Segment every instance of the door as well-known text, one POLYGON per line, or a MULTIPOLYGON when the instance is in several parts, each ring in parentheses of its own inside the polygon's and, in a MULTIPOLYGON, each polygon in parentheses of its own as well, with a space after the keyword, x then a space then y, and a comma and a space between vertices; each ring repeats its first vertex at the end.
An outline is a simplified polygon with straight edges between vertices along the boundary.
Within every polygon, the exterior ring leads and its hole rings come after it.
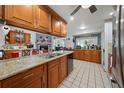
POLYGON ((67 27, 66 23, 62 22, 61 23, 61 34, 62 36, 66 36, 67 31, 67 27))
POLYGON ((52 17, 52 26, 53 34, 56 35, 61 35, 61 24, 59 18, 55 17, 52 17))
POLYGON ((50 68, 49 67, 48 74, 48 87, 51 88, 56 88, 58 86, 59 82, 59 65, 58 64, 54 66, 50 68))
POLYGON ((39 27, 36 27, 46 32, 51 32, 51 15, 46 11, 48 10, 45 10, 42 6, 40 7, 41 6, 36 6, 36 13, 37 11, 36 20, 37 23, 35 24, 39 27))
POLYGON ((8 22, 9 24, 9 22, 14 25, 17 26, 23 27, 28 26, 26 28, 28 27, 32 27, 33 29, 34 23, 34 6, 30 5, 7 5, 9 6, 5 6, 5 18, 8 22))

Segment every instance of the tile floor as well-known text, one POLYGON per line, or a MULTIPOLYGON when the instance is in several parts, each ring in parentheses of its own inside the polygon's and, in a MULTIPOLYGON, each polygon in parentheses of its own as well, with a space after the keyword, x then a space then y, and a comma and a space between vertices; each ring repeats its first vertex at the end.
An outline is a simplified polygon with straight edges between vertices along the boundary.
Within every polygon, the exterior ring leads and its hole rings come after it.
POLYGON ((99 64, 88 62, 78 60, 74 60, 74 69, 72 73, 60 84, 58 88, 111 88, 111 83, 109 79, 108 75, 104 70, 100 64, 99 64))

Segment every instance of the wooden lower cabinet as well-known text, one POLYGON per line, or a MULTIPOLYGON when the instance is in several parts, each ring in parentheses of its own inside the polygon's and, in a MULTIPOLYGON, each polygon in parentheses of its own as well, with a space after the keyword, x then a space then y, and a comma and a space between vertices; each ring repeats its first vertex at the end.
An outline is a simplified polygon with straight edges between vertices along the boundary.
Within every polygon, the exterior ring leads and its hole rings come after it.
POLYGON ((38 66, 40 67, 36 67, 32 69, 28 70, 16 75, 11 77, 4 80, 2 80, 2 81, 1 84, 2 82, 2 87, 5 88, 42 88, 42 84, 43 82, 42 78, 43 72, 43 66, 38 66))
POLYGON ((75 59, 79 59, 79 51, 78 50, 74 50, 73 57, 75 59))
POLYGON ((59 74, 60 78, 60 84, 67 76, 67 56, 63 56, 65 57, 61 57, 60 60, 60 71, 59 69, 60 72, 60 76, 59 74))
POLYGON ((48 84, 48 82, 47 75, 48 77, 47 70, 47 64, 44 64, 43 67, 43 71, 42 82, 42 86, 43 88, 47 88, 48 84))
POLYGON ((87 50, 75 49, 73 54, 73 58, 76 59, 90 62, 101 63, 101 51, 99 50, 87 50))
POLYGON ((85 60, 85 51, 78 50, 74 50, 74 51, 73 55, 74 59, 85 60))
POLYGON ((27 70, 15 75, 8 78, 0 81, 0 87, 5 88, 48 88, 46 87, 50 88, 54 88, 58 87, 58 86, 67 76, 67 56, 62 56, 64 57, 59 58, 45 64, 43 64, 41 65, 28 70, 27 70))
POLYGON ((0 89, 2 87, 1 82, 0 80, 0 89))
POLYGON ((51 88, 56 88, 59 84, 59 63, 60 59, 57 59, 53 61, 48 63, 48 87, 51 88))

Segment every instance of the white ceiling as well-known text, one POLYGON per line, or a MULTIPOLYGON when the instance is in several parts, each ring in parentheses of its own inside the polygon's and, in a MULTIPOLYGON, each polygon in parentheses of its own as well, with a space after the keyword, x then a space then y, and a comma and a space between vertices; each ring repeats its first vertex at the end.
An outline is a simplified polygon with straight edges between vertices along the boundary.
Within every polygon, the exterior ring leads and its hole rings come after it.
POLYGON ((99 11, 97 11, 94 13, 92 15, 88 9, 84 9, 82 8, 74 15, 74 19, 72 22, 70 19, 70 13, 78 6, 76 5, 50 5, 50 7, 63 17, 68 23, 68 34, 75 35, 87 33, 101 33, 99 32, 104 31, 104 20, 110 18, 111 16, 109 14, 114 11, 112 6, 108 5, 96 5, 96 6, 98 10, 99 11), (81 26, 85 26, 87 28, 83 30, 80 29, 81 26))

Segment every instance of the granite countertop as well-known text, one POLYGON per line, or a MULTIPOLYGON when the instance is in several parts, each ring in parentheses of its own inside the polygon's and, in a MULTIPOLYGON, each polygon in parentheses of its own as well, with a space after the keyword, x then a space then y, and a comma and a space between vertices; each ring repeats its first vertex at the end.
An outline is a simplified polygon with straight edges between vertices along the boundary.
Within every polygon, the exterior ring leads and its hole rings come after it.
POLYGON ((56 56, 52 58, 46 58, 40 57, 43 55, 36 55, 25 57, 18 59, 14 59, 8 60, 0 61, 0 80, 2 80, 17 74, 29 69, 42 64, 49 62, 60 57, 73 53, 73 51, 65 51, 61 54, 63 55, 56 56))

